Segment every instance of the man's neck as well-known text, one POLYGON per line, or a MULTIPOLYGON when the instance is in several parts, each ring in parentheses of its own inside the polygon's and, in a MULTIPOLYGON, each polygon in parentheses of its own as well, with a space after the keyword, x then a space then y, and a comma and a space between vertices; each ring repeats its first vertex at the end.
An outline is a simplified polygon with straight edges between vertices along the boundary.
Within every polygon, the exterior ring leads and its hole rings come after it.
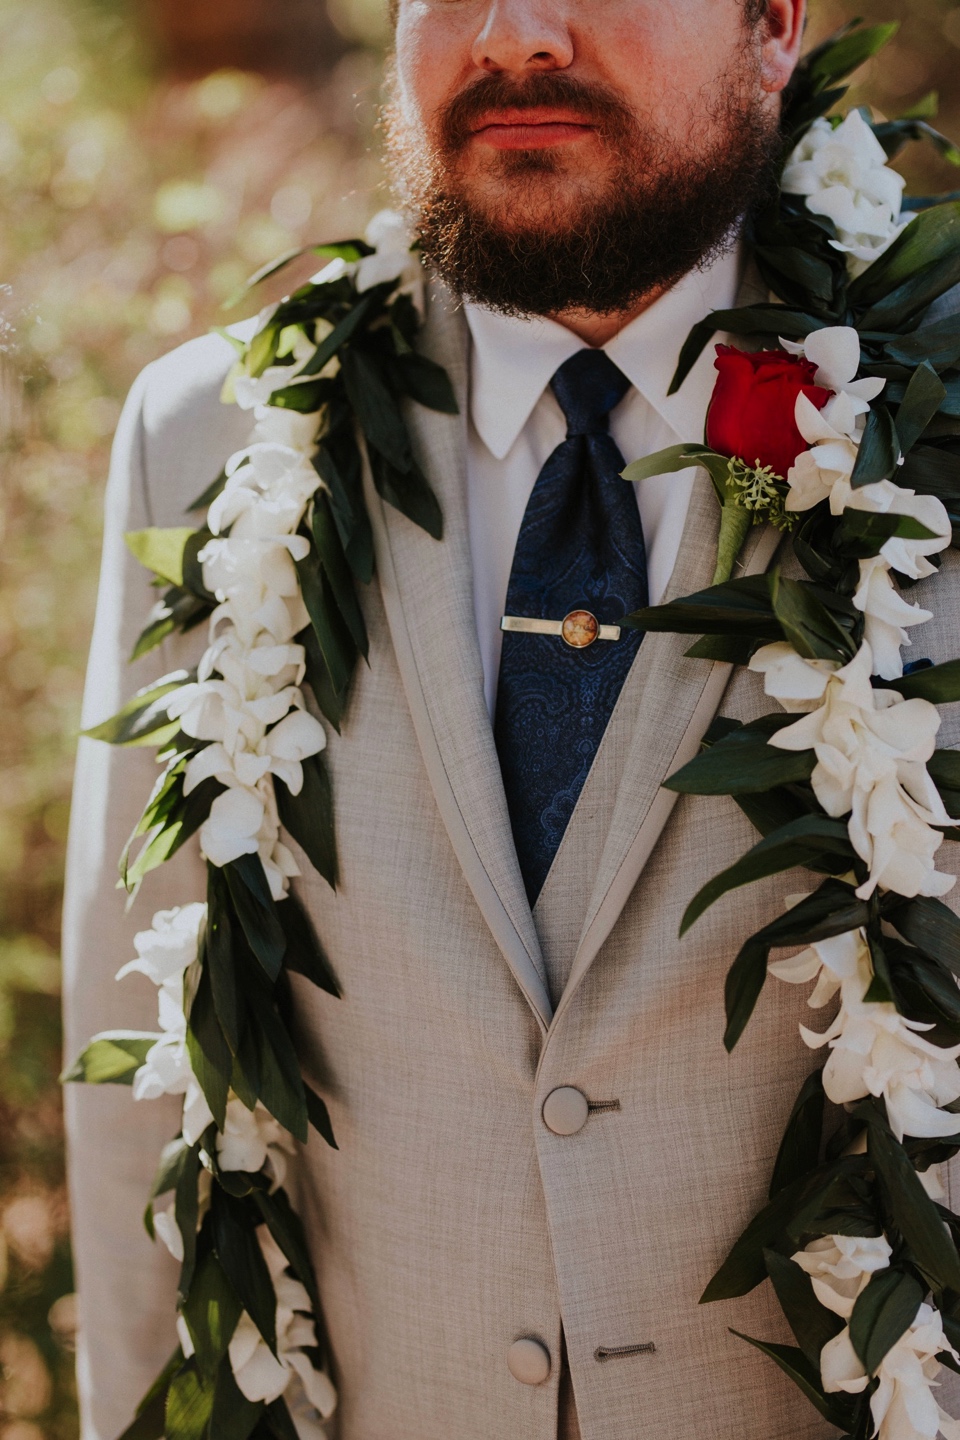
POLYGON ((550 318, 569 329, 587 344, 594 347, 603 347, 641 314, 649 308, 666 292, 667 286, 662 286, 645 296, 630 309, 620 312, 601 314, 584 310, 573 309, 555 313, 550 318))

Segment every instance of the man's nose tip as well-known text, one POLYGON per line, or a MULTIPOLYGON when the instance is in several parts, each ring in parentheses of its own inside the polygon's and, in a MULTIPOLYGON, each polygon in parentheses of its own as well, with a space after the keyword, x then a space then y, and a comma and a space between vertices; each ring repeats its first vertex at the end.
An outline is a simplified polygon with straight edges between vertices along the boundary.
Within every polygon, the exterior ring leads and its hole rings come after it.
POLYGON ((556 57, 548 51, 538 51, 519 63, 506 63, 502 60, 490 55, 484 55, 480 63, 481 67, 491 73, 546 71, 565 68, 557 62, 556 57))
POLYGON ((537 7, 495 4, 491 9, 473 47, 475 65, 489 72, 524 73, 568 68, 574 57, 574 43, 568 28, 553 15, 537 7))

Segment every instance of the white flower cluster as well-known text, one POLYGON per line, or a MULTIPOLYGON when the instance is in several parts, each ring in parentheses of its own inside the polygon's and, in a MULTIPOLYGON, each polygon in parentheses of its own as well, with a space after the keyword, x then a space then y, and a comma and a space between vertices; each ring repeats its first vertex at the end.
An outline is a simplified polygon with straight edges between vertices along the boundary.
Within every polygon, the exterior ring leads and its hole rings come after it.
MULTIPOLYGON (((156 913, 151 928, 134 936, 137 957, 121 969, 117 978, 142 972, 158 987, 160 1034, 134 1077, 133 1094, 138 1101, 167 1094, 184 1095, 182 1134, 188 1146, 197 1143, 214 1118, 192 1069, 185 1035, 184 986, 187 969, 196 961, 208 907, 199 903, 156 913)), ((275 1400, 297 1376, 309 1405, 326 1419, 335 1407, 336 1394, 328 1377, 315 1369, 303 1351, 316 1345, 312 1308, 305 1288, 286 1272, 286 1258, 263 1229, 259 1237, 277 1293, 278 1355, 272 1355, 247 1314, 242 1316, 230 1346, 230 1359, 239 1388, 249 1400, 275 1400)), ((259 1102, 252 1112, 231 1092, 227 1105, 224 1129, 216 1134, 216 1164, 221 1170, 268 1174, 274 1190, 285 1181, 287 1155, 294 1151, 293 1139, 259 1102)), ((172 1206, 153 1215, 154 1231, 177 1261, 184 1261, 184 1243, 172 1206)), ((201 1152, 197 1222, 198 1230, 210 1206, 212 1159, 201 1152)), ((307 1415, 296 1415, 301 1440, 322 1440, 322 1433, 307 1415)), ((193 1354, 189 1333, 181 1317, 177 1325, 185 1355, 193 1354)))
MULTIPOLYGON (((352 279, 358 293, 363 294, 378 284, 400 280, 397 294, 408 295, 422 314, 424 306, 424 277, 418 254, 411 247, 411 235, 403 218, 395 212, 384 210, 371 221, 365 236, 367 243, 374 247, 374 253, 352 263, 337 257, 313 277, 311 283, 332 283, 344 278, 352 279)), ((301 376, 299 370, 316 350, 296 326, 282 334, 278 358, 293 359, 293 364, 273 365, 258 377, 235 373, 228 382, 225 393, 245 411, 266 407, 274 391, 313 380, 316 376, 301 376)), ((298 449, 302 430, 313 428, 302 441, 307 446, 315 433, 314 417, 298 416, 296 412, 286 412, 290 426, 300 424, 295 437, 287 440, 298 449)), ((333 330, 331 322, 322 319, 315 321, 315 340, 318 347, 333 330)), ((334 356, 319 373, 324 378, 339 373, 339 360, 334 356)), ((277 306, 270 306, 260 313, 258 325, 261 329, 272 320, 277 306)))
POLYGON ((205 924, 207 907, 200 902, 185 907, 162 911, 154 915, 151 929, 138 933, 133 940, 138 957, 118 971, 118 980, 133 972, 145 974, 158 988, 160 1034, 134 1077, 133 1094, 135 1100, 155 1099, 166 1094, 183 1096, 182 1134, 190 1146, 197 1142, 213 1118, 190 1062, 186 1041, 186 1018, 184 1012, 184 979, 187 968, 196 961, 202 928, 205 924))
MULTIPOLYGON (((206 904, 197 903, 184 907, 156 913, 150 930, 139 932, 133 940, 138 957, 118 971, 118 980, 131 973, 143 973, 158 987, 160 1033, 134 1078, 133 1093, 135 1100, 160 1098, 164 1094, 184 1095, 182 1134, 188 1145, 197 1143, 214 1118, 194 1073, 186 1041, 187 1022, 184 1007, 184 986, 187 969, 196 961, 207 910, 206 904)), ((222 1170, 258 1173, 265 1170, 275 1187, 283 1183, 286 1171, 286 1155, 293 1152, 293 1140, 261 1104, 252 1112, 232 1093, 227 1106, 224 1131, 218 1131, 216 1143, 217 1162, 222 1170)), ((166 1242, 168 1227, 160 1226, 166 1242)), ((177 1235, 173 1247, 181 1246, 177 1235)))
MULTIPOLYGON (((210 863, 221 867, 246 854, 259 854, 275 900, 282 898, 299 870, 290 849, 281 841, 274 780, 279 777, 294 796, 303 786, 302 762, 322 751, 327 741, 321 723, 306 712, 302 689, 306 654, 293 638, 309 624, 295 565, 309 554, 309 540, 296 532, 321 481, 311 462, 320 417, 270 406, 272 392, 300 382, 299 371, 317 348, 295 329, 284 352, 295 363, 270 367, 261 377, 236 376, 231 383, 239 407, 253 412, 255 423, 251 444, 227 461, 225 488, 209 508, 207 522, 213 537, 200 554, 205 585, 219 602, 210 620, 210 644, 199 664, 197 681, 168 696, 167 711, 188 736, 207 743, 188 764, 183 788, 186 795, 211 776, 229 788, 216 799, 200 831, 200 851, 210 863)), ((420 300, 421 268, 401 218, 385 211, 372 222, 367 235, 376 252, 351 265, 337 259, 314 279, 328 281, 350 273, 360 292, 388 280, 402 279, 404 289, 420 300)), ((272 319, 273 309, 261 315, 261 327, 272 319)), ((333 359, 323 373, 334 373, 339 363, 333 359)), ((318 327, 317 343, 326 337, 318 327)))
MULTIPOLYGON (((186 796, 211 777, 226 786, 200 830, 200 851, 211 864, 221 867, 246 854, 259 854, 274 898, 281 900, 298 869, 291 851, 282 843, 274 782, 278 777, 295 796, 303 790, 303 762, 322 751, 327 740, 321 724, 306 712, 302 687, 306 652, 294 639, 309 623, 295 565, 309 554, 309 542, 297 532, 321 480, 311 462, 320 416, 270 406, 274 391, 309 380, 299 372, 333 328, 318 322, 314 344, 293 326, 281 335, 278 357, 293 363, 273 365, 260 377, 232 374, 225 389, 242 409, 254 412, 252 442, 226 462, 226 484, 209 509, 207 523, 212 537, 199 555, 205 587, 218 599, 196 681, 170 693, 166 710, 187 735, 205 744, 187 764, 184 786, 186 796)), ((159 1033, 133 1078, 134 1099, 183 1096, 182 1137, 193 1147, 215 1120, 189 1060, 185 1006, 186 975, 198 957, 208 907, 198 903, 156 913, 151 928, 134 936, 137 958, 121 969, 118 979, 133 972, 145 974, 159 989, 159 1033)), ((271 1403, 284 1394, 300 1440, 324 1440, 318 1418, 331 1416, 337 1394, 328 1376, 315 1369, 307 1352, 318 1344, 309 1295, 263 1227, 258 1236, 277 1296, 277 1350, 273 1353, 246 1312, 242 1315, 228 1350, 238 1388, 249 1400, 271 1403)), ((274 1189, 283 1183, 294 1140, 259 1102, 252 1111, 230 1090, 223 1129, 217 1129, 214 1156, 202 1151, 198 1188, 198 1229, 210 1208, 213 1169, 267 1175, 274 1189)), ((401 218, 385 211, 373 221, 366 236, 375 253, 351 265, 337 259, 315 281, 331 281, 351 274, 359 293, 394 279, 422 310, 424 277, 401 218)), ((155 1232, 177 1260, 185 1257, 174 1206, 153 1215, 155 1232)), ((181 1316, 177 1327, 185 1356, 193 1354, 192 1339, 181 1316)), ((335 375, 339 363, 334 358, 320 374, 335 375)), ((260 329, 272 321, 274 309, 260 315, 260 329)))
POLYGON ((384 210, 374 217, 367 229, 365 239, 374 249, 374 253, 356 262, 335 259, 314 278, 315 283, 327 282, 347 276, 353 279, 358 293, 364 293, 377 285, 400 280, 398 295, 408 295, 422 314, 424 306, 424 276, 418 253, 411 248, 411 232, 402 216, 394 211, 384 210))
MULTIPOLYGON (((278 1302, 276 1316, 277 1350, 273 1353, 248 1314, 243 1312, 229 1346, 229 1359, 238 1388, 249 1401, 271 1403, 284 1395, 293 1414, 300 1440, 323 1440, 324 1433, 314 1417, 318 1414, 325 1420, 333 1414, 337 1399, 336 1392, 328 1376, 314 1367, 305 1351, 315 1347, 317 1340, 310 1299, 304 1286, 289 1273, 287 1259, 263 1226, 258 1232, 258 1238, 272 1279, 278 1302)), ((188 1357, 195 1352, 185 1321, 180 1316, 177 1328, 184 1355, 188 1357)))
POLYGON ((944 837, 936 827, 953 823, 925 766, 934 753, 941 718, 935 706, 922 698, 905 699, 896 691, 873 688, 870 678, 874 665, 869 645, 865 643, 850 664, 838 669, 835 662, 804 659, 785 641, 760 648, 749 668, 764 675, 766 693, 803 718, 770 736, 769 744, 790 751, 814 750, 818 760, 810 781, 817 799, 829 817, 840 818, 850 813, 849 830, 852 847, 869 868, 869 876, 856 893, 867 900, 877 887, 908 897, 945 895, 956 884, 956 877, 935 870, 935 857, 944 837))
MULTIPOLYGON (((826 815, 849 818, 849 840, 869 872, 856 894, 866 900, 879 889, 909 897, 944 895, 956 878, 936 871, 935 857, 950 819, 927 769, 941 721, 935 705, 872 686, 872 675, 891 681, 903 675, 902 646, 910 643, 908 628, 933 618, 929 612, 902 599, 893 574, 920 581, 934 573, 933 556, 951 544, 951 525, 943 503, 886 480, 854 488, 853 479, 871 405, 886 385, 882 378, 857 379, 862 349, 855 328, 836 326, 815 331, 802 343, 780 340, 785 350, 816 365, 816 384, 831 393, 822 409, 801 393, 794 416, 806 448, 788 472, 787 511, 804 512, 825 501, 834 517, 850 511, 909 517, 930 533, 923 539, 889 538, 875 557, 860 561, 854 604, 864 616, 864 643, 849 664, 803 658, 788 642, 768 645, 756 652, 750 668, 764 676, 765 691, 799 719, 770 736, 769 744, 790 751, 815 751, 812 789, 826 815)), ((891 1002, 866 999, 876 979, 866 934, 859 929, 814 943, 794 957, 768 965, 773 976, 793 984, 817 982, 807 1004, 817 1010, 840 998, 835 1018, 822 1034, 800 1026, 806 1045, 831 1051, 823 1072, 824 1092, 835 1105, 850 1105, 869 1096, 881 1098, 896 1137, 941 1138, 957 1133, 959 1117, 944 1108, 960 1098, 960 1047, 935 1047, 922 1033, 935 1027, 906 1019, 891 1002)), ((816 119, 786 163, 781 190, 804 197, 808 212, 834 222, 833 247, 845 255, 850 276, 860 275, 888 249, 909 223, 901 217, 904 180, 889 167, 885 152, 861 112, 853 111, 841 122, 816 119)), ((869 1377, 854 1350, 848 1325, 824 1347, 820 1359, 825 1391, 863 1394, 874 1381, 869 1408, 880 1440, 960 1440, 960 1427, 933 1398, 942 1353, 960 1360, 945 1336, 941 1314, 922 1303, 912 1323, 869 1377)), ((872 1275, 889 1267, 892 1251, 887 1239, 832 1236, 814 1241, 792 1259, 808 1274, 819 1302, 847 1321, 872 1275)), ((919 1177, 930 1195, 942 1198, 935 1168, 919 1177)))
POLYGON ((904 673, 900 647, 911 642, 906 628, 929 620, 932 613, 904 600, 894 586, 893 571, 918 581, 936 572, 928 557, 950 546, 953 533, 944 504, 937 497, 920 495, 889 480, 854 488, 851 483, 870 401, 878 396, 886 383, 881 379, 854 380, 860 363, 860 337, 852 327, 830 327, 813 332, 802 344, 780 341, 790 353, 804 356, 818 367, 816 383, 835 392, 822 411, 804 395, 797 396, 796 422, 810 448, 799 455, 788 476, 787 510, 802 512, 827 499, 833 516, 851 510, 912 517, 931 532, 931 539, 888 539, 877 556, 860 561, 860 581, 853 602, 865 616, 865 636, 873 654, 877 675, 892 680, 904 673))
POLYGON ((212 776, 228 787, 214 802, 200 833, 201 852, 209 862, 220 867, 246 854, 259 854, 275 899, 283 898, 290 878, 300 873, 292 854, 281 840, 273 777, 280 777, 294 795, 303 785, 302 761, 321 752, 326 742, 322 725, 305 711, 301 688, 306 653, 293 639, 309 622, 294 564, 309 552, 309 541, 296 533, 308 503, 321 482, 310 460, 319 416, 290 416, 289 412, 257 404, 254 443, 227 462, 227 486, 211 507, 207 520, 214 537, 200 553, 205 585, 219 601, 210 621, 210 644, 199 664, 197 681, 171 694, 167 711, 190 737, 209 743, 186 766, 185 795, 212 776))
MULTIPOLYGON (((921 1304, 911 1325, 883 1359, 875 1375, 879 1383, 869 1401, 878 1440, 935 1440, 939 1434, 947 1440, 960 1440, 960 1425, 939 1406, 934 1395, 941 1366, 938 1355, 947 1353, 960 1363, 960 1357, 945 1336, 941 1315, 931 1305, 921 1304)), ((888 1268, 892 1251, 885 1237, 870 1238, 831 1236, 815 1240, 791 1258, 809 1275, 818 1301, 843 1319, 850 1320, 856 1300, 874 1274, 888 1268)), ((820 1367, 826 1392, 858 1394, 865 1392, 871 1380, 855 1352, 847 1326, 823 1348, 820 1367)))
POLYGON ((807 209, 834 222, 838 237, 830 243, 847 256, 851 275, 858 275, 883 254, 905 226, 900 217, 905 180, 888 165, 885 152, 861 112, 854 110, 836 126, 823 117, 814 121, 787 162, 782 181, 783 192, 805 196, 807 209))
MULTIPOLYGON (((951 819, 926 767, 934 751, 941 720, 935 705, 872 686, 872 674, 891 680, 904 673, 900 647, 910 643, 906 627, 931 619, 931 613, 905 601, 894 586, 893 571, 918 580, 935 573, 929 557, 951 544, 951 526, 943 503, 886 481, 853 489, 852 480, 871 400, 884 389, 882 379, 855 380, 860 362, 860 338, 851 327, 833 327, 815 332, 802 344, 781 343, 817 366, 816 383, 834 393, 821 411, 801 394, 794 415, 808 446, 788 473, 787 509, 801 513, 826 500, 835 517, 849 510, 910 516, 932 533, 926 540, 889 538, 877 556, 860 561, 860 580, 853 602, 865 617, 865 642, 848 665, 803 658, 786 642, 762 647, 750 667, 764 676, 765 692, 800 719, 769 737, 774 748, 816 752, 811 788, 827 816, 849 818, 850 841, 870 872, 856 894, 866 900, 878 888, 908 897, 944 895, 956 879, 936 870, 935 857, 951 819)), ((817 982, 807 1004, 818 1010, 840 997, 835 1019, 822 1034, 800 1026, 806 1045, 831 1051, 823 1072, 824 1092, 833 1103, 846 1106, 872 1095, 882 1099, 896 1137, 945 1137, 957 1133, 958 1116, 943 1108, 960 1098, 960 1047, 936 1047, 922 1034, 934 1027, 904 1018, 892 1003, 866 1000, 876 976, 865 934, 857 930, 813 944, 799 954, 768 966, 773 976, 793 984, 817 982)), ((870 1406, 880 1440, 960 1440, 960 1426, 937 1405, 933 1395, 941 1352, 950 1351, 938 1311, 922 1304, 912 1325, 882 1360, 870 1406)), ((874 258, 865 241, 868 216, 874 213, 882 250, 898 230, 885 231, 883 209, 867 204, 867 183, 856 196, 825 181, 850 153, 822 132, 809 138, 810 157, 794 166, 794 188, 807 195, 812 210, 836 218, 845 247, 862 262, 874 258), (859 237, 848 234, 854 207, 863 220, 859 237), (814 194, 814 177, 825 182, 814 194)), ((846 1320, 873 1273, 888 1266, 891 1250, 885 1238, 828 1237, 792 1258, 808 1272, 821 1302, 846 1320)), ((870 1383, 846 1328, 822 1350, 821 1371, 826 1392, 862 1393, 870 1383)), ((842 127, 851 141, 873 138, 856 113, 842 127)), ((933 1194, 938 1177, 932 1170, 920 1178, 933 1194)), ((884 185, 884 175, 875 170, 866 178, 884 185)))
POLYGON ((852 1104, 870 1095, 883 1098, 890 1127, 901 1141, 905 1135, 920 1138, 947 1137, 960 1131, 960 1116, 940 1108, 960 1098, 960 1045, 943 1049, 922 1038, 932 1026, 903 1018, 892 1003, 866 1000, 874 975, 869 948, 861 929, 817 942, 795 957, 769 964, 770 974, 791 984, 818 982, 807 1003, 813 1009, 822 1009, 839 995, 841 1004, 831 1025, 820 1035, 801 1025, 801 1036, 811 1049, 829 1048, 831 1052, 823 1073, 824 1092, 837 1105, 852 1104))

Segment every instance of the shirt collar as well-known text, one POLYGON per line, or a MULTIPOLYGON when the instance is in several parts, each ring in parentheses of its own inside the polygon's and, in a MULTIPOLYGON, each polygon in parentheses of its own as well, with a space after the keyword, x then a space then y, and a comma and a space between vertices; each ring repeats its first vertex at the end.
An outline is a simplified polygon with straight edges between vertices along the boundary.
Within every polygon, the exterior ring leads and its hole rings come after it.
MULTIPOLYGON (((679 393, 667 395, 681 345, 692 327, 715 309, 732 308, 739 290, 741 267, 740 247, 733 247, 704 269, 689 273, 602 348, 681 439, 699 439, 714 380, 713 356, 708 347, 679 393)), ((564 326, 542 317, 511 317, 467 301, 465 311, 472 338, 470 397, 471 419, 481 439, 496 459, 503 460, 516 442, 557 368, 584 346, 584 342, 564 326)))

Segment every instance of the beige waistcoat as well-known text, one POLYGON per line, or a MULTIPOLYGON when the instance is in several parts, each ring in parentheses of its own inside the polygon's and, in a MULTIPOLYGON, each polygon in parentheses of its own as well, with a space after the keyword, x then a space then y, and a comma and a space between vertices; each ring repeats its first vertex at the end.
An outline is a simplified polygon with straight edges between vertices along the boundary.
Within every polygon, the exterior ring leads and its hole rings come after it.
MULTIPOLYGON (((379 572, 363 598, 372 649, 356 680, 343 733, 329 740, 343 880, 335 896, 302 860, 301 895, 344 988, 339 1002, 295 979, 297 1040, 305 1072, 327 1099, 340 1148, 334 1153, 315 1137, 296 1157, 291 1184, 309 1233, 335 1356, 341 1408, 330 1432, 340 1440, 557 1440, 561 1331, 565 1337, 583 1440, 797 1440, 830 1430, 774 1366, 729 1333, 730 1326, 767 1340, 790 1339, 768 1285, 740 1301, 699 1307, 701 1290, 764 1197, 786 1117, 815 1059, 798 1038, 805 994, 771 980, 744 1039, 731 1058, 723 1049, 723 976, 744 938, 780 913, 785 893, 814 886, 808 873, 778 878, 729 895, 680 942, 679 920, 693 892, 757 839, 731 799, 679 800, 660 782, 693 754, 715 712, 745 718, 772 710, 755 676, 684 658, 684 637, 649 635, 640 650, 533 917, 516 860, 483 688, 473 609, 465 498, 466 331, 460 314, 434 289, 425 348, 451 372, 465 413, 451 418, 411 407, 415 445, 444 508, 446 537, 438 544, 369 492, 379 572), (554 1136, 540 1117, 545 1098, 558 1086, 577 1086, 599 1109, 576 1136, 554 1136), (519 1337, 538 1337, 554 1362, 548 1383, 525 1387, 507 1369, 507 1347, 519 1337), (652 1343, 655 1351, 602 1360, 596 1351, 652 1343)), ((128 1091, 71 1088, 68 1097, 72 1195, 82 1320, 80 1374, 85 1440, 113 1440, 172 1346, 176 1265, 144 1235, 140 1219, 160 1147, 178 1129, 175 1101, 134 1105, 128 1091)), ((121 542, 126 529, 186 523, 183 510, 248 436, 249 418, 217 401, 232 352, 218 338, 196 341, 148 369, 133 391, 120 428, 108 494, 103 571, 85 710, 86 725, 111 715, 136 686, 198 656, 201 632, 130 668, 125 662, 155 594, 121 542)), ((156 774, 150 751, 123 752, 81 741, 70 847, 64 942, 68 1057, 104 1027, 155 1027, 155 989, 141 978, 113 982, 154 910, 204 896, 202 862, 191 852, 150 878, 129 915, 115 886, 116 860, 156 774)), ((702 471, 669 594, 685 594, 709 584, 717 529, 717 504, 702 471)), ((943 660, 959 650, 960 590, 953 553, 942 577, 920 588, 921 604, 933 598, 938 618, 920 631, 915 653, 943 660)), ((751 572, 770 564, 776 537, 754 530, 746 563, 751 572)), ((947 716, 944 744, 960 739, 956 713, 947 716)))

